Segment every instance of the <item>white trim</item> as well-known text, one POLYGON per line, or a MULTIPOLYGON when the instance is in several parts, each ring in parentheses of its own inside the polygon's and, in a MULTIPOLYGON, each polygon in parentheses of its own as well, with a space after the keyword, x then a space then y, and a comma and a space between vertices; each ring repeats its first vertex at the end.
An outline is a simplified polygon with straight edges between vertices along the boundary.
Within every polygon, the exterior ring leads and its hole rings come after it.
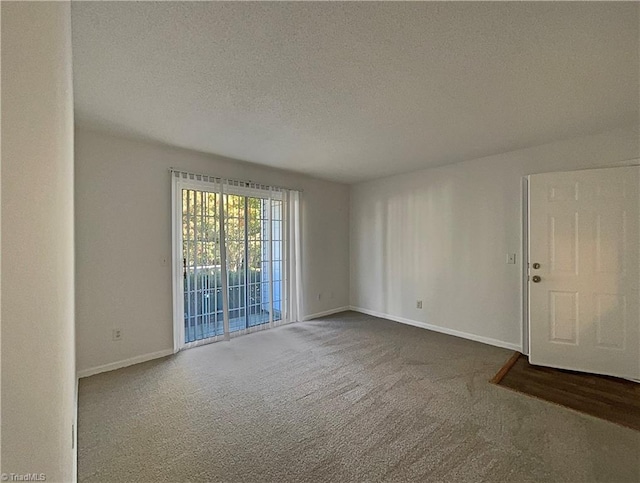
MULTIPOLYGON (((268 199, 267 234, 267 238, 268 242, 267 251, 268 266, 267 268, 269 289, 269 320, 268 324, 269 328, 273 328, 274 319, 273 315, 274 307, 274 296, 273 292, 274 288, 273 279, 273 242, 274 244, 273 235, 273 205, 270 190, 270 195, 268 199)), ((261 273, 261 286, 263 282, 262 279, 262 270, 261 273)), ((283 275, 282 273, 282 267, 280 270, 282 279, 283 275)), ((284 298, 284 294, 280 293, 282 299, 284 298)), ((281 252, 281 258, 283 258, 283 254, 281 252)), ((281 238, 284 238, 281 232, 281 238)), ((282 309, 280 314, 282 318, 282 309)), ((247 310, 245 307, 245 314, 247 310)))
POLYGON ((175 182, 172 175, 171 186, 172 208, 171 212, 172 234, 172 255, 171 259, 172 267, 172 300, 173 320, 172 324, 173 332, 173 348, 174 352, 178 352, 184 344, 184 311, 183 282, 181 276, 184 269, 183 265, 182 230, 182 191, 178 181, 175 182), (180 193, 180 197, 178 200, 178 193, 180 193))
POLYGON ((350 310, 385 319, 441 333, 475 341, 494 346, 521 352, 522 347, 518 344, 511 343, 469 333, 443 327, 432 325, 427 323, 396 316, 379 312, 359 307, 350 306, 350 310))
POLYGON ((302 321, 306 321, 330 315, 337 313, 346 311, 353 310, 350 306, 344 306, 320 312, 312 314, 306 315, 302 317, 302 321))
POLYGON ((529 220, 529 176, 522 177, 522 195, 521 226, 521 239, 522 243, 521 252, 521 308, 522 314, 521 329, 522 353, 528 356, 529 352, 529 284, 528 280, 529 276, 529 228, 528 224, 529 220))
MULTIPOLYGON (((226 246, 225 207, 226 209, 224 184, 220 183, 219 196, 220 200, 218 205, 219 211, 219 244, 221 267, 222 310, 223 314, 223 334, 224 340, 228 341, 230 337, 229 303, 228 300, 228 274, 227 269, 226 246)), ((185 342, 183 337, 183 346, 185 342)))
POLYGON ((165 350, 154 352, 107 364, 83 370, 78 372, 77 377, 82 378, 126 367, 140 363, 174 354, 173 349, 165 349, 165 350))
POLYGON ((72 482, 77 483, 78 457, 78 407, 79 385, 79 378, 76 374, 75 383, 74 406, 73 432, 72 436, 73 440, 73 463, 72 482))

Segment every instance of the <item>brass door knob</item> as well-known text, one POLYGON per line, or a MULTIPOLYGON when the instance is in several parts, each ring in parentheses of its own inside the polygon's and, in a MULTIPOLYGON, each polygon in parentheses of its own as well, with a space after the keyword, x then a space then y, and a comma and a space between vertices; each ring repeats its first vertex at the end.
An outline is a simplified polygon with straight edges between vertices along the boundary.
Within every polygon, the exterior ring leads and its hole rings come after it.
POLYGON ((532 281, 535 283, 539 283, 541 281, 541 277, 537 275, 536 275, 532 277, 532 281))

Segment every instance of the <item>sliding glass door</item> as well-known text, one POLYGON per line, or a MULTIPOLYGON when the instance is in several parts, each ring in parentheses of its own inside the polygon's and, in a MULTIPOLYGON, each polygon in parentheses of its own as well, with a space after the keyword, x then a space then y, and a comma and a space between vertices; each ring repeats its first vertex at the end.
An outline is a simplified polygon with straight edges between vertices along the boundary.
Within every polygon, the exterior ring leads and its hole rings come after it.
POLYGON ((274 246, 281 241, 281 217, 275 206, 281 205, 281 201, 250 196, 224 195, 226 255, 227 268, 230 332, 246 329, 279 320, 281 316, 280 307, 282 256, 274 257, 274 246), (269 218, 269 204, 271 204, 271 218, 269 218))
POLYGON ((282 197, 265 190, 235 188, 235 193, 209 191, 200 186, 189 187, 183 183, 178 186, 181 197, 181 212, 182 282, 184 321, 184 344, 225 336, 225 313, 228 320, 228 333, 235 333, 278 321, 282 318, 284 300, 283 213, 282 197))
POLYGON ((184 314, 184 338, 186 343, 224 334, 223 321, 222 278, 220 246, 220 213, 219 206, 221 199, 219 194, 200 190, 182 189, 182 243, 184 314))

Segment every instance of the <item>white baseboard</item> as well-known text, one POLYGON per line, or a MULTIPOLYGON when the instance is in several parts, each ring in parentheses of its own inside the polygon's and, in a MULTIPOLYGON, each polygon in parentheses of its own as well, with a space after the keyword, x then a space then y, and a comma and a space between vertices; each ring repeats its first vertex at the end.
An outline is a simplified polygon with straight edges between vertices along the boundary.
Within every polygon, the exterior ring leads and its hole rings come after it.
POLYGON ((78 378, 82 378, 105 372, 114 370, 166 356, 174 353, 173 349, 167 349, 161 351, 145 354, 131 358, 91 368, 82 370, 78 372, 78 378))
POLYGON ((79 379, 76 374, 75 382, 74 405, 73 432, 72 436, 73 440, 72 448, 73 454, 72 458, 73 464, 72 479, 72 483, 77 483, 78 457, 78 414, 78 406, 79 384, 79 379))
MULTIPOLYGON (((486 337, 455 330, 405 318, 379 312, 372 310, 354 306, 345 306, 307 315, 302 318, 303 321, 310 320, 329 315, 350 310, 393 321, 446 334, 516 351, 522 351, 520 345, 486 337)), ((170 355, 175 352, 171 349, 168 349, 160 351, 154 352, 115 362, 79 371, 77 375, 79 379, 97 374, 114 370, 170 355)))
MULTIPOLYGON (((166 350, 154 352, 115 362, 79 371, 77 375, 78 378, 88 377, 93 375, 118 369, 132 365, 163 357, 174 353, 173 349, 166 349, 166 350)), ((336 313, 349 310, 349 306, 345 306, 317 313, 304 316, 302 320, 309 320, 324 316, 330 315, 336 313)))
POLYGON ((354 306, 350 306, 350 310, 390 320, 404 324, 426 329, 454 336, 479 342, 498 347, 517 351, 521 351, 522 347, 518 344, 511 343, 495 339, 447 328, 433 325, 426 323, 392 315, 354 306))
POLYGON ((337 313, 346 311, 350 310, 350 306, 342 306, 344 307, 340 307, 312 314, 306 315, 301 319, 304 321, 310 320, 325 316, 331 315, 337 313))

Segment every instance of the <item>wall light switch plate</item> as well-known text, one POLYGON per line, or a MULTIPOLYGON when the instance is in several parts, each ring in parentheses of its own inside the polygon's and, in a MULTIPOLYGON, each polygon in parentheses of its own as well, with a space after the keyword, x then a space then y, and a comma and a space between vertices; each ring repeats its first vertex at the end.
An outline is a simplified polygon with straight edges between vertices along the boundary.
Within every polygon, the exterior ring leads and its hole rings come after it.
POLYGON ((507 257, 507 264, 516 264, 516 254, 514 253, 509 253, 507 257))

